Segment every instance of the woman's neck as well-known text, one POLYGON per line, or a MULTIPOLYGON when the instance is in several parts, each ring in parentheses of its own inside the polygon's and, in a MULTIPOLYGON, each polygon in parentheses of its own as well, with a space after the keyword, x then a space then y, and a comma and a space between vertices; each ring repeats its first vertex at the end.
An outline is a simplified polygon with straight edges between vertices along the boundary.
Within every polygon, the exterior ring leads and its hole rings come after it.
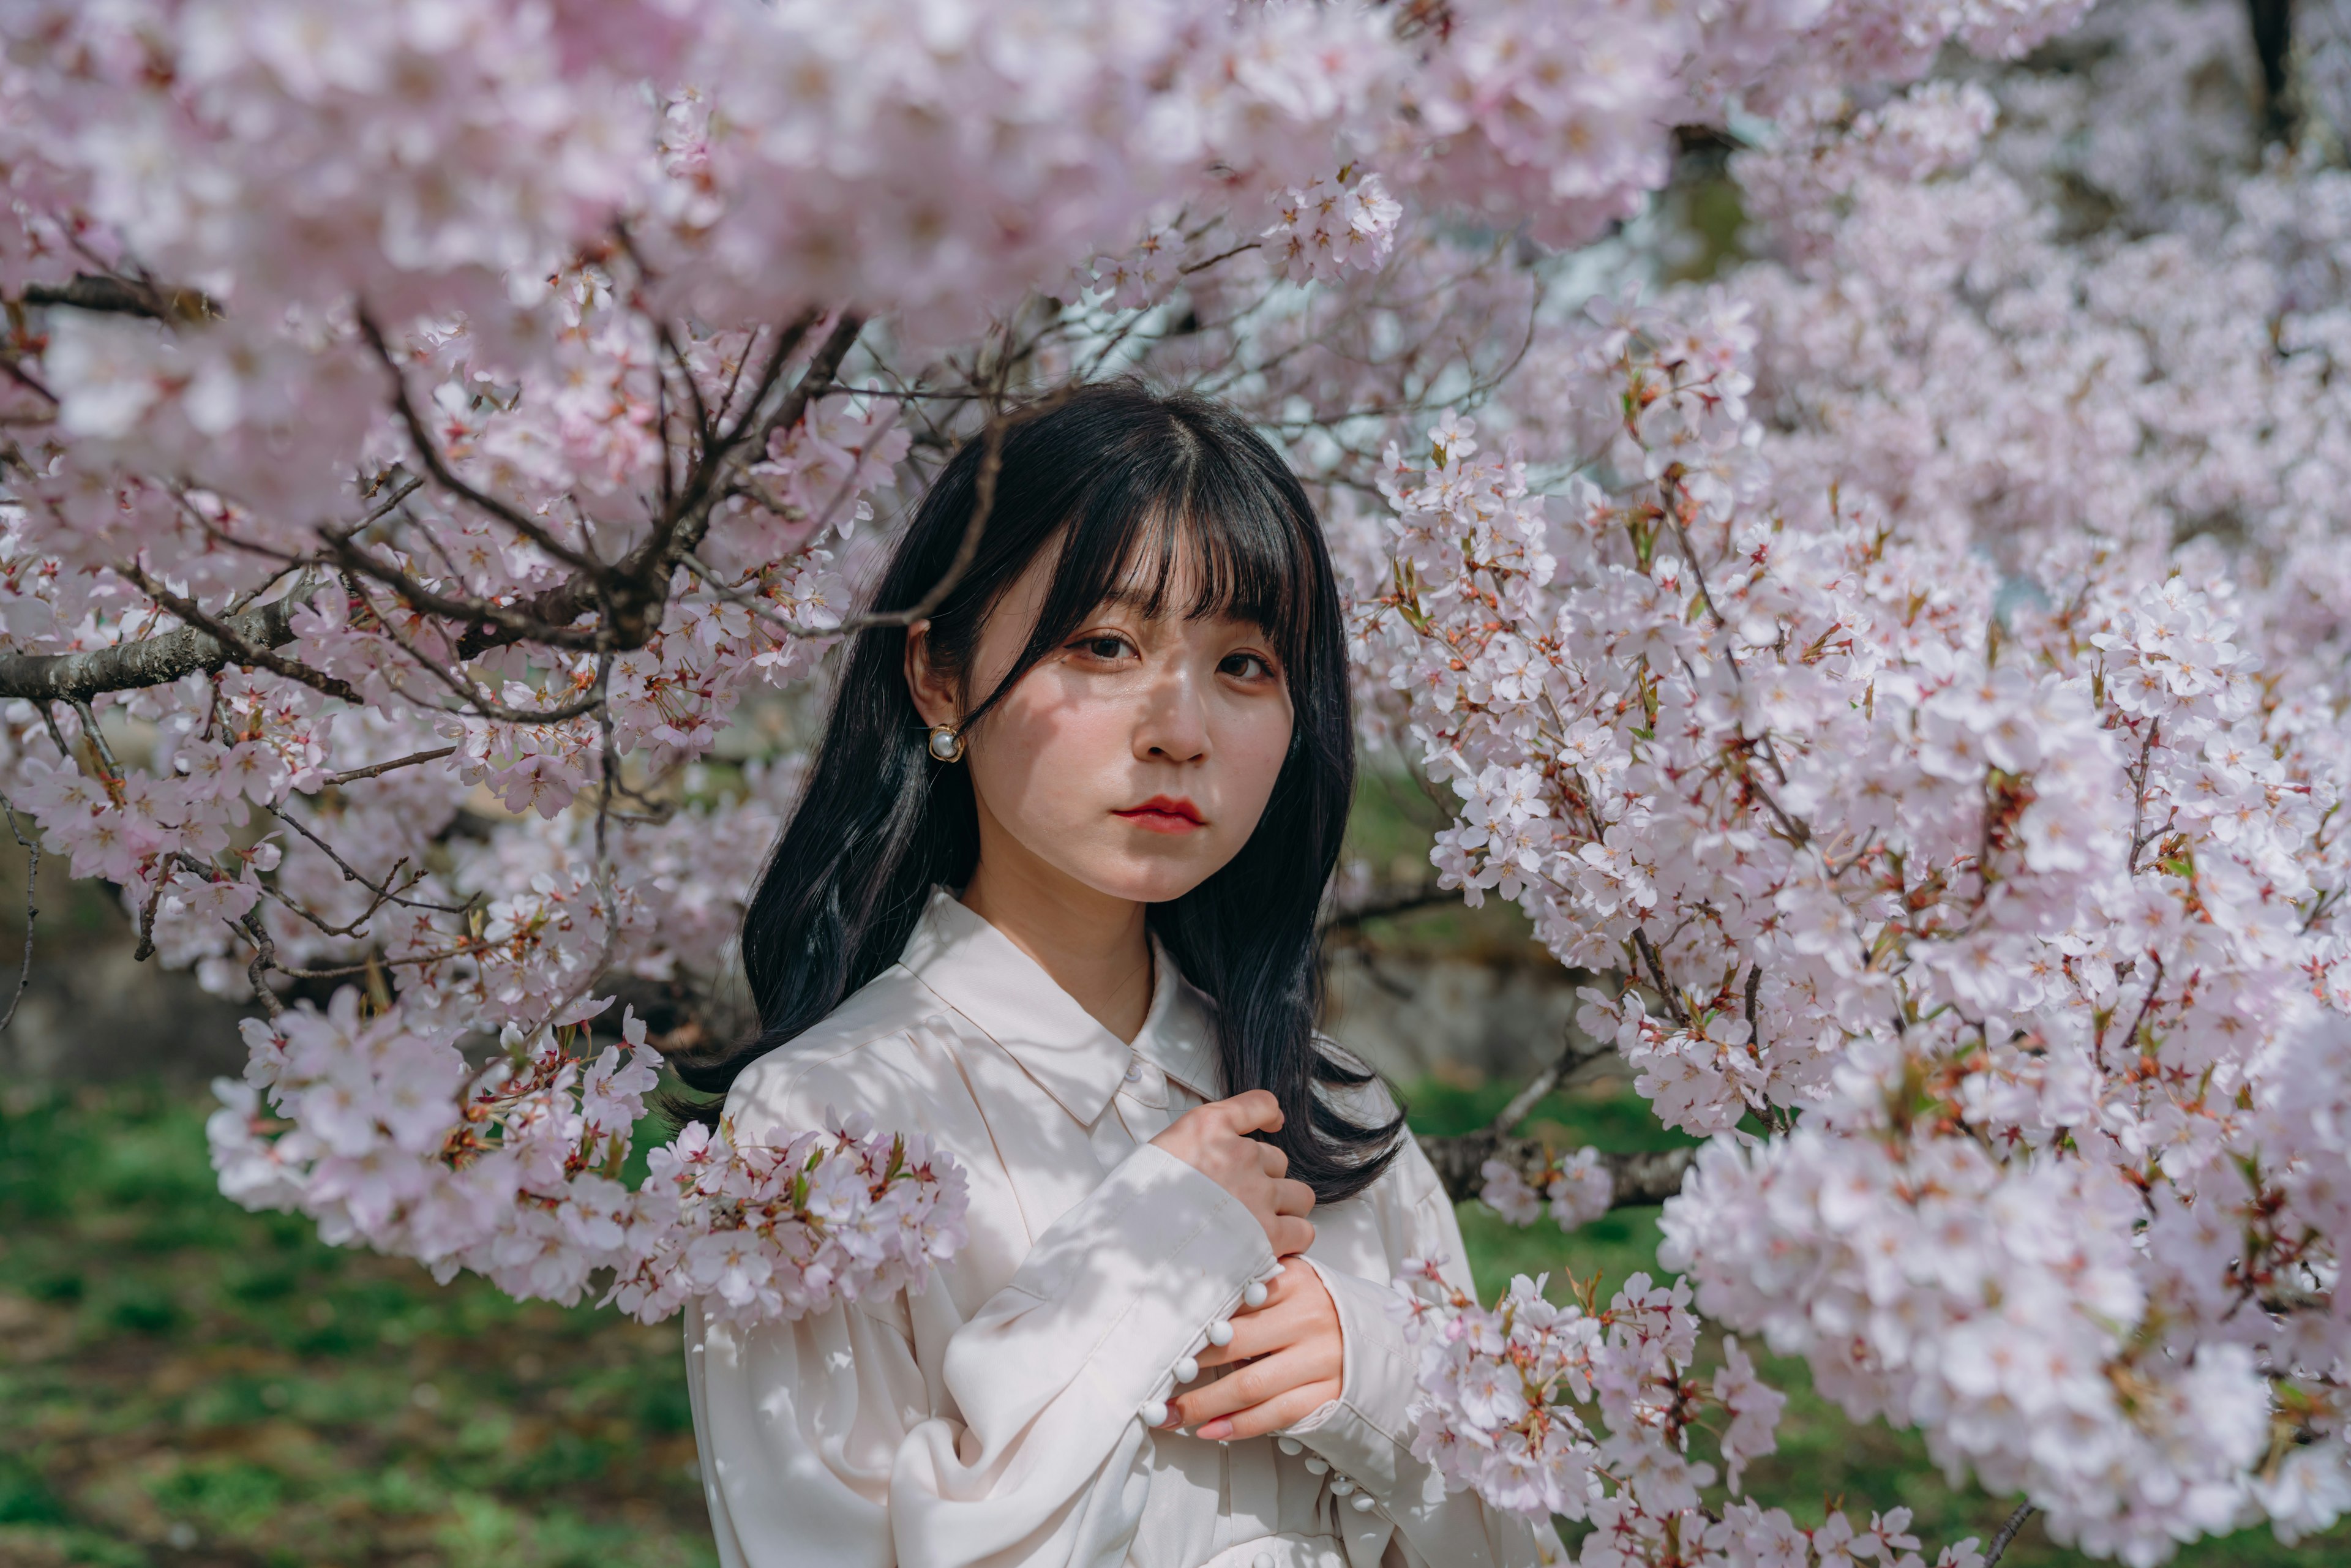
POLYGON ((1003 841, 1008 835, 983 833, 982 854, 959 900, 1004 935, 1032 959, 1088 1013, 1122 1041, 1131 1042, 1141 1030, 1153 999, 1153 961, 1143 904, 1107 895, 1003 841))

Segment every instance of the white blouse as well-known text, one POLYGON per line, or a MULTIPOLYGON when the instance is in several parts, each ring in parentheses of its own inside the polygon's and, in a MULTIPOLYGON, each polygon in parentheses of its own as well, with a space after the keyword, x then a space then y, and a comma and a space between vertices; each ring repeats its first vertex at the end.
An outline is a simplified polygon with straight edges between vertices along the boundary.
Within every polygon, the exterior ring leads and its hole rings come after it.
POLYGON ((1459 1492, 1410 1454, 1406 1416, 1416 1358, 1386 1309, 1390 1280, 1404 1259, 1443 1255, 1448 1278, 1468 1287, 1459 1229, 1433 1169, 1409 1139, 1386 1172, 1361 1196, 1315 1211, 1311 1262, 1335 1301, 1343 1334, 1343 1393, 1284 1434, 1296 1454, 1269 1437, 1218 1443, 1147 1426, 1140 1411, 1175 1386, 1175 1370, 1276 1266, 1259 1223, 1216 1183, 1148 1140, 1218 1090, 1209 1006, 1157 949, 1153 1004, 1132 1047, 1119 1042, 1003 935, 945 892, 935 893, 898 964, 852 996, 824 1021, 749 1067, 725 1106, 743 1142, 821 1124, 828 1110, 865 1112, 879 1127, 925 1133, 969 1174, 968 1243, 920 1293, 840 1305, 799 1321, 739 1329, 687 1312, 687 1366, 697 1440, 720 1560, 726 1568, 1037 1566, 1042 1568, 1499 1568, 1555 1561, 1555 1537, 1459 1492))

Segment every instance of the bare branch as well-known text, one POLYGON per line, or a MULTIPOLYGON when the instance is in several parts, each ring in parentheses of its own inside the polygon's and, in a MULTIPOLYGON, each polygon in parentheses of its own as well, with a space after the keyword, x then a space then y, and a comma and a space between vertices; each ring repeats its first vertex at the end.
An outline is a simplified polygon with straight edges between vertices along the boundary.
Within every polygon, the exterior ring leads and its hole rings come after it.
MULTIPOLYGON (((20 385, 54 404, 58 404, 62 402, 45 382, 13 359, 0 357, 0 371, 20 385)), ((46 423, 46 416, 30 422, 35 423, 46 423)))
POLYGON ((2011 1544, 2035 1510, 2030 1501, 2019 1505, 1993 1537, 1983 1558, 1983 1568, 1995 1568, 2011 1544))
POLYGON ((389 877, 381 885, 357 870, 320 837, 294 816, 273 805, 264 804, 262 810, 294 830, 329 857, 340 871, 345 882, 356 882, 375 896, 379 904, 391 903, 415 909, 445 914, 462 914, 473 906, 475 899, 455 906, 403 898, 389 890, 389 877))
POLYGON ((322 783, 322 787, 335 787, 367 779, 371 779, 400 768, 435 760, 454 754, 458 748, 453 745, 417 752, 384 762, 347 770, 328 777, 322 783))
MULTIPOLYGON (((519 641, 586 650, 624 651, 643 645, 658 627, 672 574, 700 542, 715 507, 730 493, 740 468, 763 452, 774 432, 799 421, 812 398, 829 387, 862 327, 862 318, 844 313, 812 357, 797 384, 762 412, 791 356, 821 316, 811 310, 778 333, 740 419, 704 453, 653 533, 619 562, 607 565, 565 545, 519 510, 474 488, 451 472, 424 428, 393 356, 371 319, 361 316, 362 329, 394 379, 395 401, 420 457, 434 481, 576 568, 571 577, 528 600, 507 606, 444 596, 356 543, 353 535, 412 493, 406 485, 357 525, 319 529, 331 556, 346 569, 381 583, 413 608, 456 623, 455 661, 519 641), (580 615, 601 611, 601 626, 574 627, 580 615)), ((292 606, 283 601, 232 614, 214 615, 151 586, 151 579, 125 573, 187 623, 183 629, 100 649, 46 655, 0 653, 0 698, 75 702, 108 692, 163 685, 235 662, 254 665, 360 705, 361 696, 346 684, 271 652, 292 640, 292 606)), ((551 723, 591 709, 593 700, 538 713, 493 706, 483 711, 508 722, 551 723)))
POLYGON ((1011 423, 1044 413, 1067 396, 1067 390, 1027 406, 1015 416, 992 416, 982 435, 984 448, 974 480, 974 504, 956 550, 945 572, 914 604, 897 611, 870 612, 846 621, 834 634, 845 635, 872 628, 910 626, 932 614, 959 582, 975 559, 993 507, 1001 465, 1003 441, 1011 423))
POLYGON ((370 312, 362 308, 357 315, 362 335, 392 380, 394 406, 422 462, 438 485, 480 510, 498 519, 555 558, 580 571, 601 574, 604 564, 562 542, 539 522, 511 505, 484 492, 457 476, 449 466, 412 401, 403 371, 370 312))
POLYGON ((1635 926, 1633 937, 1668 1011, 1677 1024, 1686 1029, 1690 1026, 1690 1019, 1679 994, 1668 982, 1658 953, 1644 927, 1635 926))

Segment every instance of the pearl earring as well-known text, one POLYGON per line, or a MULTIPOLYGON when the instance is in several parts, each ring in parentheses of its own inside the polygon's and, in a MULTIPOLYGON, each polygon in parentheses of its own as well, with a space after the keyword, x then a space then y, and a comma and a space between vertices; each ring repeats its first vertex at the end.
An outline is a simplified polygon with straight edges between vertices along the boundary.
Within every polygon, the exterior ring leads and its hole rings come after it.
POLYGON ((951 725, 944 723, 932 727, 928 732, 927 747, 932 758, 943 762, 956 762, 962 758, 965 749, 965 739, 951 725))

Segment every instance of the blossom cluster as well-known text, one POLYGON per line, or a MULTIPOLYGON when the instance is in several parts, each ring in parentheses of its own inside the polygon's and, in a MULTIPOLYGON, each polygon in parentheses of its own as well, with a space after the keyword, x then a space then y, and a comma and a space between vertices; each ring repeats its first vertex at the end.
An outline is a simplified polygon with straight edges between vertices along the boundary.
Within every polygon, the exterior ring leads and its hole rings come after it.
MULTIPOLYGON (((1919 1426, 1945 1461, 2047 1511, 2053 1533, 2138 1563, 2267 1511, 2290 1532, 2331 1518, 2340 1418, 2332 1401, 2334 1219, 2290 1208, 2304 1171, 2327 1193, 2341 1162, 2328 1117, 2282 1125, 2265 1106, 2301 1102, 2280 1052, 2340 1051, 2343 938, 2321 920, 2345 877, 2333 810, 2351 779, 2323 656, 2256 634, 2238 607, 2247 591, 2217 573, 2139 572, 2140 552, 2030 558, 2038 570, 2073 569, 2064 600, 2018 602, 1965 536, 1923 525, 1868 494, 1784 486, 1750 405, 1757 329, 1741 303, 1692 294, 1682 309, 1609 307, 1550 342, 1582 370, 1602 455, 1541 498, 1519 455, 1489 454, 1466 421, 1440 419, 1417 454, 1391 445, 1383 481, 1393 567, 1361 622, 1358 650, 1405 700, 1424 766, 1462 801, 1433 856, 1447 885, 1517 899, 1563 964, 1615 977, 1586 990, 1580 1027, 1617 1048, 1663 1122, 1718 1140, 1666 1216, 1664 1263, 1687 1270, 1708 1315, 1810 1358, 1815 1380, 1852 1413, 1919 1426), (2316 1449, 2290 1487, 2264 1469, 2279 1420, 2316 1449)), ((1489 1188, 1506 1211, 1532 1206, 1507 1176, 1489 1188)))
MULTIPOLYGON (((1600 1309, 1590 1288, 1562 1306, 1545 1295, 1546 1281, 1520 1275, 1490 1308, 1445 1284, 1434 1265, 1416 1262, 1397 1277, 1391 1309, 1420 1354, 1411 1448, 1456 1490, 1474 1489, 1493 1503, 1541 1520, 1554 1516, 1593 1522, 1578 1560, 1583 1568, 1631 1568, 1671 1555, 1678 1563, 1812 1568, 1876 1557, 1890 1568, 1925 1568, 1906 1508, 1890 1510, 1859 1528, 1836 1509, 1814 1530, 1799 1529, 1785 1511, 1736 1500, 1716 1512, 1701 1510, 1701 1490, 1715 1480, 1715 1467, 1690 1455, 1693 1434, 1710 1422, 1733 1499, 1747 1464, 1774 1451, 1784 1396, 1761 1383, 1740 1342, 1729 1337, 1711 1378, 1695 1375, 1699 1325, 1686 1282, 1666 1287, 1635 1273, 1600 1309)), ((1979 1568, 1983 1560, 1972 1538, 1943 1549, 1936 1568, 1979 1568)))
POLYGON ((1599 1163, 1598 1151, 1585 1146, 1562 1158, 1546 1150, 1543 1167, 1531 1184, 1518 1166, 1503 1160, 1487 1160, 1481 1166, 1481 1200, 1515 1226, 1530 1226, 1546 1210, 1562 1230, 1572 1230, 1608 1212, 1613 1203, 1614 1185, 1610 1171, 1599 1163))
POLYGON ((516 1297, 573 1303, 599 1279, 608 1301, 648 1323, 674 1314, 689 1298, 736 1322, 798 1317, 835 1301, 918 1290, 964 1240, 965 1176, 954 1161, 916 1137, 876 1134, 857 1115, 774 1146, 740 1145, 697 1121, 648 1155, 648 1176, 632 1190, 621 1173, 660 1065, 639 1019, 624 1019, 622 1040, 589 1059, 569 1053, 561 1030, 526 1039, 510 1030, 491 1063, 471 1067, 445 1030, 416 1025, 394 1006, 369 1017, 355 988, 344 988, 323 1012, 306 1007, 246 1028, 254 1052, 243 1082, 221 1080, 207 1132, 224 1192, 247 1207, 298 1210, 317 1220, 324 1239, 418 1259, 444 1281, 468 1269, 516 1297))

